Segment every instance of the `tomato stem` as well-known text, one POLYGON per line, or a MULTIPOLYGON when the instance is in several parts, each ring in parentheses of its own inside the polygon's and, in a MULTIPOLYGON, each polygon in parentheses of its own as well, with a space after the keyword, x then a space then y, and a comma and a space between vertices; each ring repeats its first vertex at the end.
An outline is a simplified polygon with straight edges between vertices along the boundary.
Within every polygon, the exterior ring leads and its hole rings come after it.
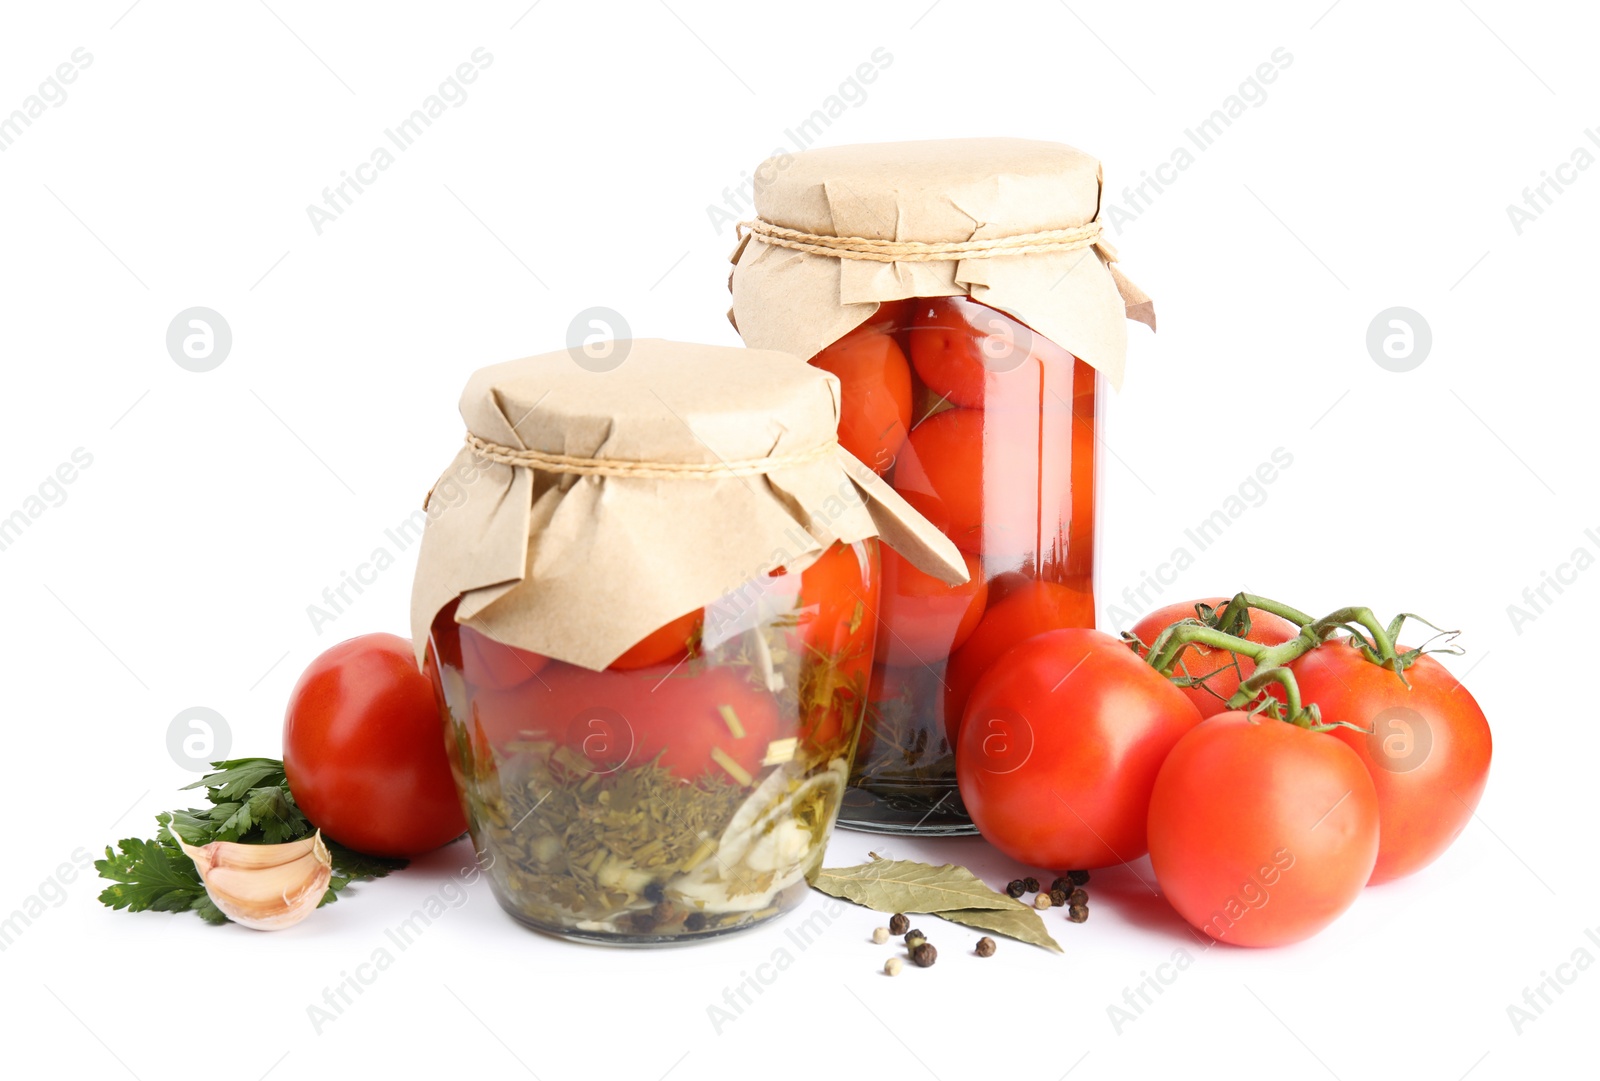
POLYGON ((1147 663, 1166 675, 1183 651, 1192 643, 1225 650, 1257 660, 1267 651, 1268 647, 1205 625, 1195 621, 1184 621, 1165 628, 1152 643, 1147 655, 1147 663))
POLYGON ((1272 599, 1249 593, 1242 592, 1235 595, 1218 613, 1217 622, 1219 627, 1228 627, 1245 616, 1251 608, 1281 617, 1300 627, 1313 621, 1314 617, 1298 609, 1272 599))
POLYGON ((1369 607, 1347 607, 1338 610, 1310 624, 1324 637, 1341 628, 1348 630, 1360 641, 1362 650, 1369 660, 1399 672, 1400 668, 1392 637, 1369 607), (1362 637, 1352 624, 1364 629, 1370 637, 1370 641, 1362 637))
POLYGON ((1312 727, 1320 722, 1313 705, 1309 710, 1303 707, 1297 681, 1291 669, 1281 665, 1261 666, 1246 680, 1241 683, 1238 690, 1225 704, 1228 710, 1245 709, 1270 684, 1276 682, 1283 687, 1286 721, 1301 727, 1312 727))
MULTIPOLYGON (((1283 685, 1289 723, 1324 731, 1316 705, 1303 706, 1294 676, 1286 666, 1343 631, 1368 661, 1395 672, 1404 683, 1404 670, 1428 650, 1427 645, 1399 654, 1394 641, 1407 617, 1435 627, 1422 618, 1404 612, 1386 627, 1369 607, 1347 606, 1316 619, 1289 605, 1242 591, 1216 610, 1202 604, 1196 616, 1163 628, 1144 655, 1147 663, 1169 679, 1189 645, 1225 650, 1253 661, 1257 671, 1239 684, 1237 692, 1227 700, 1227 709, 1245 709, 1271 682, 1283 685), (1255 642, 1231 631, 1249 632, 1249 612, 1253 608, 1297 623, 1300 633, 1275 647, 1255 642)), ((1459 652, 1452 644, 1455 632, 1441 631, 1447 644, 1434 651, 1459 652)))

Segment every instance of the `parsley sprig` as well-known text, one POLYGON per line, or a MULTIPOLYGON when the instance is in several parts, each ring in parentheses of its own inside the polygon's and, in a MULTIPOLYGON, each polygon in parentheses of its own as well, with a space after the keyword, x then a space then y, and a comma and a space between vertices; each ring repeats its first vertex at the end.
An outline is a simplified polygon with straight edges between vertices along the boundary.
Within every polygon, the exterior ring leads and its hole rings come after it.
MULTIPOLYGON (((120 840, 115 850, 108 845, 105 858, 94 862, 100 875, 114 883, 103 890, 98 899, 111 908, 132 911, 194 912, 210 924, 225 923, 228 918, 211 902, 193 862, 172 837, 174 830, 188 845, 204 845, 214 841, 268 844, 284 843, 310 836, 316 829, 296 804, 279 759, 248 758, 214 762, 212 771, 183 790, 204 789, 209 806, 161 813, 156 816, 159 827, 155 840, 132 838, 120 840)), ((321 905, 331 904, 352 881, 372 880, 404 867, 407 861, 372 856, 357 852, 324 837, 333 860, 332 878, 321 905)))

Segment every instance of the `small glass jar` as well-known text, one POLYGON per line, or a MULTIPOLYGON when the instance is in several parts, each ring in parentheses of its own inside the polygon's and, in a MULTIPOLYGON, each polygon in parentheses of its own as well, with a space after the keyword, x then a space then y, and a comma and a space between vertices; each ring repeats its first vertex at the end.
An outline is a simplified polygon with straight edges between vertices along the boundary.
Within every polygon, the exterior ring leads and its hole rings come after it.
POLYGON ((868 712, 840 824, 882 832, 975 833, 957 792, 952 744, 967 695, 982 672, 1011 645, 1047 629, 1094 626, 1099 375, 1095 369, 1003 312, 960 295, 885 302, 871 319, 810 359, 842 380, 840 444, 885 477, 896 491, 955 542, 968 566, 970 581, 951 587, 915 569, 892 552, 886 553, 868 712))
POLYGON ((691 941, 755 926, 798 905, 818 868, 844 793, 871 680, 880 584, 879 537, 924 570, 955 582, 965 575, 958 548, 837 442, 840 381, 789 353, 643 339, 609 343, 604 362, 578 348, 496 364, 473 373, 460 399, 466 439, 426 499, 411 614, 413 645, 436 690, 446 745, 479 861, 501 906, 529 927, 569 938, 634 946, 691 941))
POLYGON ((836 543, 802 572, 765 574, 702 610, 683 615, 638 643, 600 672, 507 646, 455 620, 454 603, 434 620, 426 660, 446 721, 451 763, 479 858, 499 904, 530 927, 568 937, 623 944, 660 944, 713 936, 760 923, 798 905, 821 858, 845 788, 847 764, 864 713, 874 638, 869 611, 878 593, 878 542, 836 543))

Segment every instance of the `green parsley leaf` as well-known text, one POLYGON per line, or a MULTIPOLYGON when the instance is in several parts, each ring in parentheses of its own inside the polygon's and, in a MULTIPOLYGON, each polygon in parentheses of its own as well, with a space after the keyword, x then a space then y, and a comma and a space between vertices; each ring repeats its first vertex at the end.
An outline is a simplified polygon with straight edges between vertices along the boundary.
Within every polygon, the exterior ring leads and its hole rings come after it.
MULTIPOLYGON (((115 883, 101 892, 100 901, 113 909, 135 911, 194 912, 210 924, 229 922, 207 895, 196 867, 173 838, 174 831, 185 843, 199 847, 217 841, 270 844, 285 843, 308 837, 317 829, 297 806, 279 759, 251 758, 213 762, 214 770, 182 790, 205 789, 210 806, 158 813, 156 840, 125 839, 94 864, 101 876, 115 883)), ((324 837, 333 860, 331 883, 320 904, 330 904, 351 882, 371 880, 405 867, 408 861, 365 855, 324 837)))
POLYGON ((287 786, 282 761, 263 758, 250 758, 220 761, 212 764, 215 771, 186 786, 181 790, 190 790, 203 787, 208 790, 207 797, 214 803, 235 801, 254 788, 265 786, 287 786))
POLYGON ((136 911, 185 911, 195 908, 198 900, 208 899, 194 864, 176 845, 164 840, 152 841, 130 838, 119 842, 120 853, 107 846, 105 858, 94 863, 101 877, 114 881, 100 895, 100 901, 114 909, 136 911))

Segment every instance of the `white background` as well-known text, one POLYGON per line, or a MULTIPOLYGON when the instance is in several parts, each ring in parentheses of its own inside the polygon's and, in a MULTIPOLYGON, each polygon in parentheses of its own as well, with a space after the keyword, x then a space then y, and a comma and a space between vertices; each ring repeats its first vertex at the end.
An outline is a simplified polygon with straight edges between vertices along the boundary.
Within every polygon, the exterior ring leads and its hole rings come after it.
MULTIPOLYGON (((1600 920, 1592 835, 1596 734, 1588 608, 1600 595, 1600 571, 1586 570, 1520 629, 1506 611, 1600 528, 1593 469, 1595 234, 1600 168, 1584 172, 1518 233, 1506 211, 1600 126, 1590 6, 1453 0, 1195 4, 905 2, 784 4, 505 2, 460 5, 113 2, 6 6, 0 18, 0 115, 18 106, 79 46, 94 57, 67 94, 0 154, 1 518, 19 507, 80 446, 94 461, 0 558, 8 737, 0 917, 42 895, 56 901, 0 953, 3 1063, 70 1077, 322 1077, 334 1071, 536 1077, 940 1077, 1521 1077, 1591 1070, 1600 973, 1589 969, 1519 1033, 1506 1009, 1589 941, 1600 920), (1348 602, 1418 612, 1465 632, 1461 672, 1494 724, 1497 758, 1479 815, 1444 859, 1413 879, 1370 891, 1320 938, 1281 951, 1203 950, 1144 882, 1149 864, 1096 875, 1086 926, 1049 914, 1066 957, 1003 942, 992 960, 970 957, 971 933, 930 920, 942 961, 890 981, 867 937, 880 916, 848 907, 804 950, 786 936, 811 910, 758 933, 680 951, 610 951, 549 941, 514 926, 479 883, 319 1034, 306 1013, 470 858, 458 844, 276 936, 100 907, 93 872, 63 883, 57 865, 151 826, 192 777, 167 754, 168 721, 191 705, 223 713, 237 754, 278 754, 282 704, 302 665, 340 637, 404 627, 413 549, 319 635, 305 611, 411 512, 461 439, 454 400, 474 367, 562 346, 572 315, 595 304, 617 308, 637 334, 734 344, 724 313, 731 233, 706 212, 881 46, 893 60, 822 136, 829 143, 993 134, 1066 140, 1105 161, 1109 204, 1161 162, 1280 46, 1293 57, 1266 95, 1115 236, 1129 274, 1158 300, 1160 335, 1132 326, 1128 382, 1110 409, 1104 597, 1138 585, 1279 446, 1294 462, 1160 600, 1253 588, 1320 612, 1348 602), (494 60, 454 107, 319 236, 305 212, 480 45, 494 60), (225 316, 234 345, 214 372, 183 371, 164 346, 169 321, 196 304, 225 316), (1413 372, 1388 372, 1368 355, 1367 325, 1391 306, 1411 307, 1431 325, 1432 351, 1413 372), (1106 1008, 1181 948, 1194 962, 1135 1022, 1116 1027, 1106 1008), (794 961, 719 1033, 707 1010, 783 948, 794 961)), ((974 841, 915 843, 840 834, 831 863, 880 852, 969 863, 999 885, 1018 871, 974 841)))

